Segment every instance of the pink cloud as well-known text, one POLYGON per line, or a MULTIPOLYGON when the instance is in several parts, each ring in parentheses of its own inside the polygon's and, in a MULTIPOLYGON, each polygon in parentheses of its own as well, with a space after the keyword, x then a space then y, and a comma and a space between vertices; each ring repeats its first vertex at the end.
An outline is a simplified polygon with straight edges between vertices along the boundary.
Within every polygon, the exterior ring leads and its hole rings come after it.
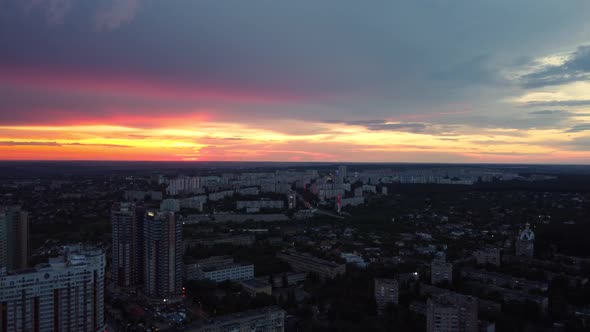
POLYGON ((197 84, 189 82, 175 82, 158 80, 150 77, 143 77, 139 75, 124 75, 111 73, 93 72, 82 72, 67 70, 39 68, 20 68, 0 66, 0 84, 5 83, 12 87, 29 88, 37 88, 72 93, 85 93, 95 95, 125 96, 174 100, 195 101, 212 100, 238 102, 270 103, 301 100, 307 97, 276 91, 259 91, 247 89, 238 89, 219 86, 209 86, 205 84, 197 84))

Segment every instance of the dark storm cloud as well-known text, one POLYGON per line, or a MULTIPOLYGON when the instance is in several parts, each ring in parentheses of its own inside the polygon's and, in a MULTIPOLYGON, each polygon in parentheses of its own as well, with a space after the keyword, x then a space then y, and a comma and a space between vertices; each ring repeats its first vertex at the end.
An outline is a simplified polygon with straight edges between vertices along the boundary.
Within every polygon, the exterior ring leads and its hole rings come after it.
POLYGON ((547 86, 564 84, 579 81, 586 81, 590 79, 590 46, 586 45, 578 47, 576 51, 572 54, 571 58, 561 65, 557 66, 550 66, 539 71, 525 75, 522 78, 524 87, 529 88, 537 88, 547 86))

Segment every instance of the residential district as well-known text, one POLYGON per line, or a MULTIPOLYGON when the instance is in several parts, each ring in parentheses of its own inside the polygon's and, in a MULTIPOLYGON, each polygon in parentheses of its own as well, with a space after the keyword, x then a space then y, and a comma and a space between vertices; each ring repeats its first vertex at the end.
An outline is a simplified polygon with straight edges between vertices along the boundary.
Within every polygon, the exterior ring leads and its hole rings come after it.
POLYGON ((587 240, 590 229, 590 174, 574 169, 463 165, 322 165, 254 165, 200 168, 147 167, 90 168, 86 165, 64 167, 63 173, 7 172, 0 181, 0 332, 17 331, 277 331, 586 331, 590 329, 590 245, 587 240))

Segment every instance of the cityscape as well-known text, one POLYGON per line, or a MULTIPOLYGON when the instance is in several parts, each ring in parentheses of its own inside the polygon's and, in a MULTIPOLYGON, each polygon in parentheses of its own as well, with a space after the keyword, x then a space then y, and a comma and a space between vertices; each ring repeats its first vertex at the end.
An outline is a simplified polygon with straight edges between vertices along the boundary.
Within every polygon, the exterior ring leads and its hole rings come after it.
POLYGON ((590 173, 585 167, 565 166, 457 165, 431 164, 319 164, 219 163, 212 165, 178 163, 24 162, 5 162, 2 167, 0 230, 0 327, 5 331, 352 331, 367 329, 373 331, 583 331, 590 327, 590 247, 587 242, 590 173))
POLYGON ((575 332, 590 330, 590 0, 369 0, 0 0, 0 332, 575 332))

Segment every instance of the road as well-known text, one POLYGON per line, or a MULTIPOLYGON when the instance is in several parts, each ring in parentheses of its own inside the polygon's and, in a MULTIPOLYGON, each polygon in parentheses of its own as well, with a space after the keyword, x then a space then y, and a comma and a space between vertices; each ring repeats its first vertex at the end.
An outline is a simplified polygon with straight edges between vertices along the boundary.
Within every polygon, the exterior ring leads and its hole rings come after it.
POLYGON ((341 215, 333 211, 322 209, 312 206, 309 202, 305 201, 301 195, 297 194, 296 195, 298 200, 302 202, 305 207, 311 210, 312 213, 317 214, 324 215, 340 219, 344 219, 345 218, 341 215))

